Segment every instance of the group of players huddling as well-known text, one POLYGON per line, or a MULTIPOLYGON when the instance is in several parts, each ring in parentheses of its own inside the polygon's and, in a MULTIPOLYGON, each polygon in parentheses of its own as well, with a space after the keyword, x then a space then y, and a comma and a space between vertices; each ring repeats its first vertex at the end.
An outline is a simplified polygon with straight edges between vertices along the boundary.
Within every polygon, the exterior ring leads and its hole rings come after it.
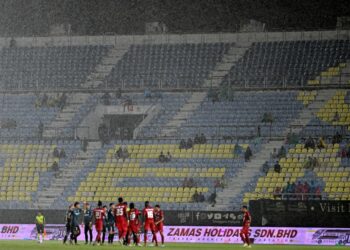
POLYGON ((152 243, 154 242, 158 247, 157 233, 159 233, 161 237, 161 246, 164 246, 164 236, 163 232, 164 218, 164 214, 159 205, 157 205, 153 208, 147 200, 141 214, 141 212, 135 207, 134 203, 130 203, 129 208, 121 196, 118 200, 118 204, 110 203, 108 208, 99 201, 96 208, 91 209, 89 204, 84 202, 82 210, 80 207, 80 203, 76 202, 72 205, 70 205, 65 217, 66 227, 66 233, 64 237, 63 243, 66 244, 68 239, 71 244, 77 244, 77 240, 80 233, 80 219, 82 212, 84 216, 83 220, 85 239, 85 244, 92 244, 92 227, 94 224, 97 235, 93 244, 96 245, 104 245, 106 232, 108 235, 108 244, 113 244, 114 235, 116 234, 115 227, 118 229, 119 243, 123 245, 131 245, 131 237, 135 246, 140 246, 141 219, 143 218, 144 238, 144 246, 147 246, 147 235, 149 231, 153 234, 152 243))
MULTIPOLYGON (((141 246, 140 242, 141 224, 141 217, 143 218, 144 236, 144 246, 147 246, 147 235, 150 230, 152 234, 152 243, 155 242, 155 245, 158 246, 157 233, 160 233, 161 239, 161 246, 164 247, 164 235, 163 231, 164 223, 164 214, 159 205, 152 208, 147 200, 142 213, 135 207, 134 203, 131 202, 128 209, 127 204, 121 197, 118 200, 118 204, 110 203, 108 208, 99 201, 96 208, 92 210, 89 204, 85 202, 81 210, 79 202, 75 202, 74 205, 70 205, 65 217, 66 227, 66 231, 63 242, 65 245, 70 237, 69 242, 77 244, 77 240, 80 234, 80 215, 85 215, 83 220, 85 239, 85 244, 92 244, 92 226, 95 225, 95 229, 97 233, 94 245, 100 245, 104 244, 106 232, 108 235, 108 244, 113 244, 115 232, 115 225, 118 230, 119 240, 119 244, 131 246, 131 238, 132 236, 134 245, 141 246)), ((246 205, 242 207, 243 217, 243 227, 240 232, 240 236, 243 242, 245 247, 251 248, 251 244, 249 236, 250 231, 251 216, 246 205)), ((38 242, 42 243, 43 240, 45 219, 43 215, 39 212, 36 218, 36 223, 38 234, 38 242)))

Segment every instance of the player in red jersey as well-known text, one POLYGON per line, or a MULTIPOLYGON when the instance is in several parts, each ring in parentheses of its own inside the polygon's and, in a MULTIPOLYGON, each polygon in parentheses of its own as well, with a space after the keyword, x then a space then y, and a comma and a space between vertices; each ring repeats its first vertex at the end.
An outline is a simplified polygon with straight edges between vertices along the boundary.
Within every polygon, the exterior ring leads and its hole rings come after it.
POLYGON ((247 208, 247 206, 243 206, 242 208, 243 216, 243 225, 242 229, 240 233, 240 236, 244 244, 243 246, 246 247, 251 248, 251 246, 249 236, 249 231, 251 220, 251 216, 247 208))
POLYGON ((95 240, 94 245, 102 243, 101 242, 101 235, 103 228, 103 221, 106 215, 105 209, 102 206, 102 202, 100 201, 98 201, 98 207, 93 210, 93 217, 95 221, 95 228, 97 232, 97 235, 95 240))
POLYGON ((153 237, 152 242, 155 242, 156 240, 156 235, 158 232, 160 233, 162 245, 160 246, 164 247, 164 236, 163 232, 164 220, 164 214, 162 210, 161 210, 159 205, 156 205, 154 211, 155 230, 155 234, 153 237))
POLYGON ((130 245, 131 239, 130 239, 133 234, 134 243, 138 246, 140 246, 140 240, 139 236, 140 228, 140 212, 137 208, 136 210, 134 203, 130 203, 129 207, 130 209, 128 212, 129 223, 128 234, 129 232, 128 242, 127 242, 130 247, 130 245))
POLYGON ((145 204, 145 208, 143 209, 144 225, 144 246, 148 245, 147 244, 147 235, 148 231, 151 231, 155 240, 155 243, 157 247, 158 245, 157 240, 155 232, 154 213, 154 208, 153 208, 149 205, 149 201, 146 201, 145 204))
POLYGON ((122 246, 124 241, 125 240, 128 228, 127 208, 128 207, 124 204, 123 199, 122 197, 119 197, 118 200, 119 203, 115 206, 114 214, 115 218, 115 222, 116 226, 118 229, 119 241, 122 246))

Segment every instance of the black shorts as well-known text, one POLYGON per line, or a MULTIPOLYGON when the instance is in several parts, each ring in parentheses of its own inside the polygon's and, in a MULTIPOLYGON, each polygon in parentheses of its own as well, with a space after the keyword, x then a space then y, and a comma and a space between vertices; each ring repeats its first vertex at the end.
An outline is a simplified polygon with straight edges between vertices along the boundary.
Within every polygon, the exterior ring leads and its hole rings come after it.
POLYGON ((107 223, 106 228, 108 232, 112 231, 115 232, 115 229, 113 221, 112 223, 107 223))
POLYGON ((42 224, 36 224, 37 233, 41 233, 39 234, 44 233, 44 225, 42 224))

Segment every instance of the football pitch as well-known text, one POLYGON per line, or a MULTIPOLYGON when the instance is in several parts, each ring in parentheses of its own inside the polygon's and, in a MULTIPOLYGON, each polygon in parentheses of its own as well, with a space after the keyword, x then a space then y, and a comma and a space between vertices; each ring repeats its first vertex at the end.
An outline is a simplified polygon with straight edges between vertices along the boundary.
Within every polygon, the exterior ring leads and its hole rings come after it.
MULTIPOLYGON (((0 243, 0 250, 54 250, 58 250, 89 249, 141 249, 145 247, 126 247, 115 244, 112 246, 105 245, 103 246, 97 246, 85 245, 83 242, 76 246, 74 245, 64 245, 60 242, 56 241, 49 241, 39 244, 34 241, 5 241, 1 240, 0 243)), ((197 250, 211 250, 246 249, 242 245, 230 244, 183 244, 178 243, 174 244, 168 244, 163 248, 158 249, 179 250, 186 250, 190 249, 197 250)), ((251 249, 268 250, 305 250, 314 250, 319 249, 323 250, 334 249, 344 249, 347 247, 339 246, 306 246, 284 245, 253 245, 251 249)), ((146 247, 153 249, 156 247, 146 247)))

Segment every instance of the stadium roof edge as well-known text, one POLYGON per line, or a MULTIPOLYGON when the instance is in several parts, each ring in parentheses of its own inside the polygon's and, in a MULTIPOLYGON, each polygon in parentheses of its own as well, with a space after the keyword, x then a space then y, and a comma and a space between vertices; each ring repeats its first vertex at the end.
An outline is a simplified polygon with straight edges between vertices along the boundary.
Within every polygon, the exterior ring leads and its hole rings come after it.
MULTIPOLYGON (((169 34, 147 35, 116 35, 94 36, 61 36, 39 37, 15 37, 17 47, 18 46, 25 46, 29 47, 36 46, 63 46, 86 45, 102 45, 125 46, 133 44, 138 44, 187 43, 209 43, 220 42, 244 44, 246 42, 282 41, 305 40, 319 40, 342 39, 350 39, 350 30, 317 30, 315 31, 285 31, 263 32, 227 33, 194 34, 169 34)), ((9 46, 12 37, 0 37, 0 47, 9 46)))

